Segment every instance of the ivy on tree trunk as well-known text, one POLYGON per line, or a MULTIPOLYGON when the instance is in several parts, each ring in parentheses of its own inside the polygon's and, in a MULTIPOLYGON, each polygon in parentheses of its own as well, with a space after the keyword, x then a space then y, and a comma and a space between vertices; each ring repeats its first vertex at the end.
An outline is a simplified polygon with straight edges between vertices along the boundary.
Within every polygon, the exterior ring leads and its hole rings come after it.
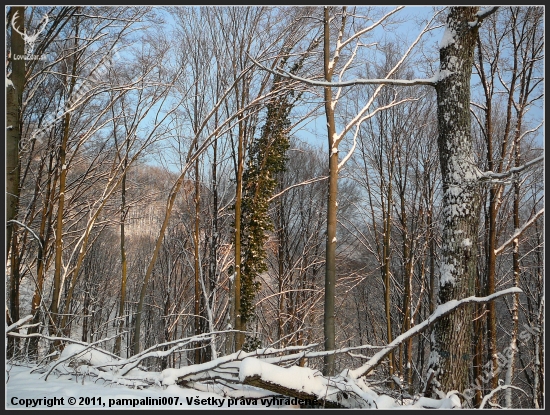
MULTIPOLYGON (((266 262, 267 255, 265 247, 268 236, 267 232, 273 230, 273 224, 268 214, 269 200, 277 185, 277 174, 285 170, 286 152, 289 147, 289 133, 290 127, 289 114, 293 104, 288 100, 293 91, 286 89, 284 93, 278 95, 268 103, 266 121, 262 129, 260 138, 252 143, 249 150, 249 159, 247 168, 243 176, 243 195, 241 217, 242 248, 243 256, 241 267, 240 309, 241 321, 244 327, 253 320, 255 311, 255 296, 260 288, 259 276, 268 269, 266 262)), ((252 336, 248 336, 243 347, 246 350, 255 350, 260 344, 259 340, 252 336)), ((273 89, 280 89, 281 78, 277 76, 274 81, 273 89)))

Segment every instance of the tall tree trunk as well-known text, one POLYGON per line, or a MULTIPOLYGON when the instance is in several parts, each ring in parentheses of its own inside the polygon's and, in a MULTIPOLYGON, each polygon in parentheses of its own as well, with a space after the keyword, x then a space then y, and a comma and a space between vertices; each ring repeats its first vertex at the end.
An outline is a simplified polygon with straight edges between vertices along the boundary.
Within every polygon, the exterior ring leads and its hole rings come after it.
MULTIPOLYGON (((20 318, 19 304, 20 288, 20 270, 17 232, 14 232, 12 236, 11 261, 11 269, 9 293, 10 315, 11 323, 18 321, 20 318)), ((16 355, 19 344, 19 338, 11 336, 9 336, 8 340, 7 357, 10 358, 16 355)))
MULTIPOLYGON (((8 319, 12 322, 19 320, 19 285, 20 281, 17 242, 15 234, 15 224, 11 221, 16 219, 19 205, 20 185, 20 166, 19 145, 21 137, 22 103, 23 91, 25 84, 25 60, 20 58, 25 54, 25 44, 21 35, 12 28, 10 49, 11 57, 11 71, 10 82, 7 86, 6 115, 6 198, 6 259, 8 258, 11 246, 11 266, 9 290, 9 314, 8 319)), ((13 21, 19 32, 24 33, 24 6, 11 7, 8 21, 12 22, 15 12, 17 15, 13 21)), ((7 357, 12 357, 19 342, 17 338, 9 336, 8 341, 7 357)))
MULTIPOLYGON (((485 291, 480 294, 486 296, 494 293, 496 289, 495 281, 496 265, 496 256, 495 252, 497 242, 496 233, 497 217, 500 205, 499 201, 502 185, 492 185, 489 190, 489 204, 486 216, 486 278, 485 291)), ((477 42, 479 59, 479 74, 485 95, 485 133, 487 160, 487 167, 489 171, 495 171, 495 163, 493 157, 492 93, 490 83, 494 80, 488 81, 486 77, 482 53, 481 41, 478 36, 477 42)), ((492 363, 494 368, 498 367, 496 332, 496 312, 495 301, 490 301, 487 307, 487 352, 489 359, 492 363)), ((498 376, 491 376, 491 389, 495 389, 498 385, 498 376)), ((502 150, 505 150, 509 129, 507 124, 502 150)), ((481 404, 480 391, 476 391, 476 404, 481 404)), ((483 342, 483 334, 476 331, 476 335, 480 337, 479 342, 483 342)), ((478 326, 483 323, 476 320, 475 326, 478 326)), ((508 111, 510 111, 511 105, 510 100, 508 103, 508 111)), ((498 172, 500 172, 502 167, 502 163, 500 163, 498 172)), ((512 85, 512 89, 514 88, 515 76, 512 85)), ((501 161, 505 154, 501 153, 501 161)), ((493 401, 497 398, 494 394, 493 401)), ((476 373, 482 370, 476 369, 476 373)), ((475 360, 479 359, 476 355, 475 360)), ((478 305, 475 309, 479 309, 478 305)))
POLYGON ((115 341, 114 354, 118 355, 121 353, 122 337, 122 333, 124 328, 125 316, 126 287, 127 281, 127 263, 125 243, 125 230, 126 208, 126 183, 128 162, 129 140, 126 140, 126 152, 124 158, 123 174, 121 182, 121 189, 120 236, 121 273, 121 286, 118 315, 119 319, 117 333, 118 335, 115 341))
MULTIPOLYGON (((218 199, 217 176, 217 140, 215 140, 212 148, 213 152, 211 169, 212 179, 212 227, 211 232, 212 234, 210 248, 209 273, 209 290, 210 296, 208 300, 208 307, 213 311, 214 303, 214 294, 216 287, 216 282, 218 251, 219 232, 218 227, 218 199)), ((214 339, 210 341, 211 351, 207 357, 209 361, 217 354, 216 343, 214 339)), ((216 117, 215 125, 217 126, 217 119, 216 117)))
MULTIPOLYGON (((391 275, 390 264, 391 260, 390 255, 391 244, 392 206, 392 200, 393 196, 392 191, 392 179, 390 175, 388 181, 387 188, 388 188, 386 209, 383 208, 383 247, 382 251, 384 291, 384 300, 386 323, 386 329, 387 341, 389 345, 393 341, 391 315, 391 275)), ((395 355, 393 352, 388 355, 388 368, 389 376, 392 377, 395 369, 395 355)), ((388 387, 393 387, 393 381, 389 380, 388 387)))
MULTIPOLYGON (((407 215, 405 205, 405 191, 400 192, 401 212, 401 220, 403 244, 404 282, 403 313, 404 313, 402 334, 411 328, 411 322, 412 318, 411 314, 412 290, 413 256, 413 249, 412 242, 409 238, 407 226, 407 215)), ((400 356, 400 370, 403 370, 405 375, 404 377, 409 389, 412 394, 412 337, 405 342, 404 357, 406 361, 404 365, 400 356)))
POLYGON ((82 336, 81 338, 83 342, 89 342, 89 322, 90 318, 87 316, 90 311, 90 305, 91 299, 90 297, 89 272, 87 268, 84 273, 84 288, 85 286, 82 314, 83 314, 82 323, 82 336))
MULTIPOLYGON (((483 396, 483 387, 481 381, 484 377, 483 370, 483 360, 485 325, 484 326, 485 319, 484 318, 486 307, 484 304, 476 304, 474 307, 474 324, 473 351, 473 376, 475 385, 473 406, 477 408, 481 405, 483 396)), ((479 269, 476 276, 475 289, 476 295, 481 296, 485 295, 486 291, 481 271, 479 269)))
MULTIPOLYGON (((58 167, 60 168, 59 177, 59 193, 55 240, 55 253, 54 288, 50 310, 50 335, 58 335, 58 315, 61 292, 61 280, 62 264, 63 242, 62 238, 63 234, 63 218, 65 210, 65 198, 67 171, 66 158, 67 145, 70 133, 70 127, 72 115, 69 110, 64 116, 63 133, 59 153, 58 167)), ((73 58, 73 62, 70 75, 66 74, 66 80, 69 87, 67 95, 67 109, 71 102, 73 91, 76 83, 77 75, 76 77, 78 59, 76 55, 73 58)), ((78 50, 78 42, 79 26, 77 20, 74 44, 74 51, 78 50)), ((57 341, 54 346, 60 345, 57 341)))
MULTIPOLYGON (((529 94, 528 89, 530 76, 523 76, 520 83, 519 110, 517 116, 514 137, 514 164, 517 169, 521 164, 521 136, 523 118, 525 107, 525 103, 529 94)), ((512 315, 513 325, 510 346, 511 350, 508 357, 508 365, 504 384, 511 385, 513 380, 514 367, 515 363, 515 356, 517 352, 517 340, 519 324, 519 293, 515 293, 513 298, 512 315)), ((512 266, 514 286, 519 288, 520 276, 520 265, 519 236, 513 242, 512 266)), ((519 176, 514 182, 513 225, 514 223, 514 230, 520 229, 520 200, 521 198, 519 176)), ((512 407, 512 399, 511 388, 507 388, 505 395, 505 405, 508 409, 512 407)))
MULTIPOLYGON (((246 329, 243 324, 241 317, 241 227, 242 205, 242 187, 244 164, 244 123, 242 119, 242 115, 239 115, 238 147, 237 162, 236 189, 235 214, 235 253, 234 298, 234 326, 235 330, 242 331, 246 329)), ((240 332, 236 332, 234 346, 236 351, 242 348, 244 341, 244 334, 240 332)))
MULTIPOLYGON (((36 324, 40 322, 40 308, 44 306, 43 291, 50 237, 52 230, 52 225, 54 201, 54 190, 59 176, 53 164, 55 156, 52 151, 49 156, 48 179, 46 187, 46 192, 42 209, 42 214, 39 233, 40 245, 38 249, 37 262, 36 281, 37 281, 31 305, 31 313, 33 316, 32 324, 36 324)), ((38 337, 31 337, 29 340, 29 356, 38 356, 38 337)), ((38 333, 40 328, 36 325, 28 328, 28 334, 38 333)))
MULTIPOLYGON (((283 318, 284 312, 284 307, 286 295, 284 293, 284 246, 285 240, 284 217, 282 197, 279 197, 276 205, 277 207, 277 224, 278 248, 277 253, 278 275, 278 301, 277 332, 278 340, 281 341, 280 347, 285 347, 286 342, 282 341, 284 334, 284 322, 283 318)), ((279 191, 282 191, 282 180, 279 180, 279 191)))
MULTIPOLYGON (((23 91, 25 84, 25 60, 19 58, 25 54, 25 43, 22 37, 19 33, 12 29, 10 45, 11 74, 10 78, 11 84, 7 84, 6 112, 6 174, 6 258, 11 245, 11 241, 14 225, 11 221, 16 218, 19 204, 20 184, 20 169, 19 142, 21 138, 22 102, 23 91)), ((15 13, 18 13, 13 21, 19 32, 24 33, 24 11, 25 7, 21 6, 11 7, 9 18, 10 24, 15 13)))
POLYGON ((427 219, 427 226, 428 230, 427 235, 429 246, 429 293, 428 297, 429 305, 429 313, 431 314, 434 312, 436 304, 435 297, 435 293, 436 291, 435 286, 436 282, 435 269, 435 246, 436 244, 434 232, 433 209, 434 204, 433 201, 433 196, 434 192, 431 186, 429 189, 429 197, 427 210, 428 214, 427 219))
MULTIPOLYGON (((498 201, 499 193, 497 186, 492 186, 489 193, 488 224, 488 243, 486 255, 487 267, 487 274, 486 291, 484 295, 489 295, 495 293, 496 287, 495 281, 496 267, 496 260, 495 249, 497 248, 496 231, 498 209, 499 205, 498 201)), ((495 369, 498 367, 496 321, 496 306, 495 301, 488 302, 487 329, 488 355, 495 369)), ((486 129, 488 144, 488 169, 493 172, 494 166, 492 155, 492 147, 491 143, 492 139, 491 104, 489 100, 487 103, 487 112, 486 129)), ((491 389, 498 387, 498 375, 493 375, 491 381, 491 389)), ((495 394, 493 400, 497 399, 495 394)))
MULTIPOLYGON (((325 275, 324 318, 324 351, 335 350, 335 300, 336 268, 335 264, 337 212, 338 159, 338 149, 334 146, 336 133, 334 110, 332 104, 332 91, 331 86, 324 87, 325 111, 327 123, 329 162, 329 170, 327 212, 326 254, 325 275)), ((326 82, 331 82, 333 69, 330 65, 330 23, 328 7, 324 7, 324 76, 326 82)), ((333 376, 335 371, 335 358, 332 353, 324 357, 323 375, 328 376, 333 376)))
MULTIPOLYGON (((443 215, 444 221, 439 286, 439 304, 468 297, 475 294, 474 288, 476 272, 479 205, 477 183, 478 172, 473 159, 470 110, 470 82, 477 31, 477 25, 470 26, 469 22, 475 22, 479 7, 452 7, 447 18, 447 27, 440 48, 440 78, 436 85, 439 129, 438 145, 443 185, 443 215)), ((434 327, 430 366, 431 381, 428 390, 434 386, 433 378, 437 381, 437 387, 444 392, 455 390, 462 391, 468 388, 469 380, 472 305, 466 306, 438 320, 434 327)))
MULTIPOLYGON (((195 335, 201 334, 201 306, 200 272, 199 243, 200 237, 199 233, 200 229, 200 193, 199 170, 199 159, 197 159, 195 163, 195 196, 194 200, 195 206, 195 219, 193 236, 194 244, 194 315, 194 331, 195 335)), ((195 364, 201 363, 201 341, 195 345, 195 364)))
MULTIPOLYGON (((519 324, 519 293, 515 293, 513 297, 512 314, 512 318, 513 324, 510 343, 510 351, 507 355, 508 358, 505 379, 505 385, 512 385, 515 361, 515 355, 517 352, 517 340, 519 324)), ((519 243, 519 237, 514 239, 513 244, 513 277, 514 287, 519 287, 520 266, 519 243)), ((520 197, 520 184, 517 179, 514 183, 514 193, 513 216, 514 229, 520 229, 519 209, 520 197)), ((520 129, 516 130, 515 151, 515 167, 520 167, 520 146, 519 133, 520 129)), ((505 393, 505 408, 512 408, 512 397, 511 388, 508 388, 505 393)))

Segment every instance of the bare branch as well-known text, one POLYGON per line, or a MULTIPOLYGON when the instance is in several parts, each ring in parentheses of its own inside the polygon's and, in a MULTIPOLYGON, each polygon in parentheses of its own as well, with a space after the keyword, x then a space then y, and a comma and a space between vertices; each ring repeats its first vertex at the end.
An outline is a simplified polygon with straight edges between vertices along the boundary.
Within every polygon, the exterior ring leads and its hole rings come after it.
POLYGON ((339 45, 339 50, 340 50, 349 43, 358 37, 359 37, 368 32, 371 31, 384 22, 389 17, 405 7, 406 6, 398 6, 398 7, 389 12, 377 21, 370 26, 357 32, 345 41, 340 44, 339 45))
POLYGON ((361 124, 368 119, 372 118, 377 112, 387 109, 391 108, 405 102, 416 101, 418 100, 411 98, 407 98, 400 101, 396 102, 395 101, 387 105, 381 107, 377 107, 376 110, 370 113, 363 117, 357 122, 356 126, 356 130, 353 139, 353 143, 352 147, 347 154, 338 165, 338 171, 342 170, 341 169, 352 155, 356 147, 357 137, 361 124))
POLYGON ((495 249, 495 255, 498 255, 509 245, 517 238, 539 218, 544 212, 544 208, 539 211, 527 222, 522 226, 522 228, 517 229, 514 233, 506 242, 502 244, 499 248, 495 249))

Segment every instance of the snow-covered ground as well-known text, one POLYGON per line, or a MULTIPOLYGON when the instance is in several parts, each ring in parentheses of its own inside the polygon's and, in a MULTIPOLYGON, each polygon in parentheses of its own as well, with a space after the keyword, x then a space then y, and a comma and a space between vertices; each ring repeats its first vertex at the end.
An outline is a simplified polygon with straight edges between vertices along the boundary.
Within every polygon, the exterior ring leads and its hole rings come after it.
MULTIPOLYGON (((161 386, 151 386, 141 389, 111 383, 104 380, 81 375, 67 374, 62 375, 58 372, 49 376, 46 381, 44 372, 40 373, 32 367, 20 365, 14 365, 7 363, 5 374, 5 409, 127 409, 131 408, 142 409, 220 409, 225 410, 300 409, 300 405, 294 404, 297 398, 273 398, 269 392, 250 387, 246 394, 249 398, 232 398, 209 392, 203 392, 175 385, 161 386)), ((460 407, 460 401, 456 395, 449 396, 445 399, 437 400, 422 397, 415 402, 400 403, 388 396, 375 394, 370 398, 376 403, 372 408, 383 409, 413 409, 434 408, 447 409, 460 407)), ((247 364, 248 368, 258 368, 257 363, 247 364)), ((274 373, 277 378, 280 373, 274 373)))
POLYGON ((212 393, 204 392, 172 385, 166 387, 152 386, 145 389, 136 389, 119 385, 108 384, 101 379, 94 383, 94 378, 70 375, 50 375, 45 382, 44 375, 36 372, 32 373, 33 368, 25 366, 18 366, 7 364, 5 375, 5 408, 10 409, 47 408, 56 409, 119 409, 123 408, 154 409, 262 409, 298 408, 296 405, 268 405, 273 402, 267 398, 257 400, 249 399, 247 403, 212 393))
MULTIPOLYGON (((66 346, 57 359, 39 368, 7 363, 5 374, 5 407, 12 409, 39 408, 72 409, 81 408, 198 409, 255 409, 300 408, 300 403, 295 398, 277 397, 271 392, 245 384, 245 380, 255 378, 272 385, 282 386, 297 396, 302 393, 352 408, 407 409, 440 408, 438 409, 462 408, 460 399, 454 390, 436 399, 418 396, 410 400, 401 401, 385 394, 375 393, 363 376, 402 341, 418 332, 440 316, 448 313, 463 303, 487 301, 503 294, 516 292, 517 288, 510 288, 485 297, 470 297, 440 305, 429 318, 395 339, 391 344, 381 349, 362 366, 353 370, 347 369, 338 376, 327 378, 308 367, 281 367, 275 364, 283 359, 296 360, 297 355, 274 357, 279 351, 272 349, 262 349, 247 353, 240 351, 201 364, 156 372, 148 372, 139 367, 140 361, 148 357, 162 357, 185 345, 183 339, 171 343, 178 343, 168 351, 148 350, 125 360, 94 345, 76 341, 66 346), (221 386, 210 381, 220 376, 233 382, 233 386, 221 386), (176 385, 177 380, 194 383, 201 391, 176 385), (211 383, 200 382, 205 379, 211 383)), ((6 328, 7 333, 29 320, 28 316, 6 328)), ((297 351, 287 347, 286 352, 297 351)))

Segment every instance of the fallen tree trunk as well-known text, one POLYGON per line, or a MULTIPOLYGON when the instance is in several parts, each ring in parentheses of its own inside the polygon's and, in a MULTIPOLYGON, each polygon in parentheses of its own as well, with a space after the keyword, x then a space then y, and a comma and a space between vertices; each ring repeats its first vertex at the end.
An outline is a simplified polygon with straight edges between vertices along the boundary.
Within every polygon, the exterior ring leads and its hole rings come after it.
POLYGON ((312 407, 339 408, 348 408, 340 403, 318 397, 317 395, 290 388, 283 385, 262 379, 260 375, 254 375, 244 377, 243 384, 252 386, 267 390, 278 394, 294 398, 297 398, 308 402, 307 406, 309 407, 309 402, 313 403, 312 407))
POLYGON ((306 404, 316 407, 335 408, 369 408, 376 407, 376 394, 360 381, 364 388, 360 388, 358 383, 353 379, 340 376, 332 377, 324 377, 320 371, 305 367, 296 366, 282 367, 269 363, 262 359, 250 357, 242 361, 239 370, 239 379, 241 383, 257 387, 290 397, 307 400, 306 404))

